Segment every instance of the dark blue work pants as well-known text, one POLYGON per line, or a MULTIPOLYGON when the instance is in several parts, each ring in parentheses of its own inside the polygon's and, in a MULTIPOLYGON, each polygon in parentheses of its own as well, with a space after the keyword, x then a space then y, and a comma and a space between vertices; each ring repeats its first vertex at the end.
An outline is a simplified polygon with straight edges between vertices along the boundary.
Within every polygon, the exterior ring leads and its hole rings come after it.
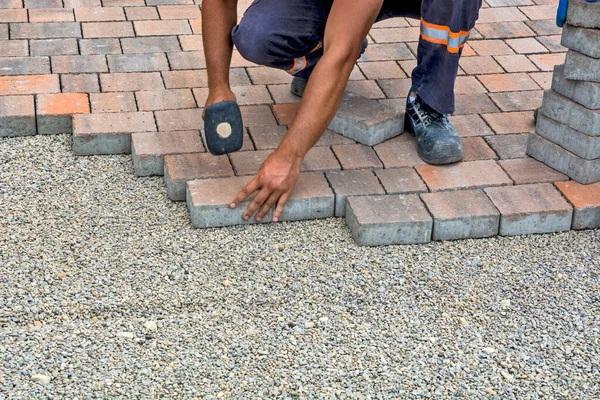
MULTIPOLYGON (((283 69, 294 75, 308 78, 314 67, 323 54, 322 46, 326 22, 334 0, 255 0, 245 13, 240 23, 232 30, 232 39, 237 49, 244 58, 257 64, 283 69)), ((413 90, 429 105, 443 114, 450 114, 454 112, 454 88, 462 49, 477 19, 482 0, 385 0, 376 21, 397 17, 421 18, 421 28, 417 56, 417 66, 412 73, 413 90)))

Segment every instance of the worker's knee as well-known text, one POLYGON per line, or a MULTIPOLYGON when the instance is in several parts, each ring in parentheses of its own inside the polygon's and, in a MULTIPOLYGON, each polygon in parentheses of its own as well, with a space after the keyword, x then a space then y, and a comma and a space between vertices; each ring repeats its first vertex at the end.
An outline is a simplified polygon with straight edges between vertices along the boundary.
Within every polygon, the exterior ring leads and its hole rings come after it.
POLYGON ((268 66, 277 61, 275 52, 274 33, 268 20, 268 14, 264 15, 257 13, 247 13, 238 25, 232 30, 232 40, 240 54, 247 60, 260 65, 264 65, 268 66))

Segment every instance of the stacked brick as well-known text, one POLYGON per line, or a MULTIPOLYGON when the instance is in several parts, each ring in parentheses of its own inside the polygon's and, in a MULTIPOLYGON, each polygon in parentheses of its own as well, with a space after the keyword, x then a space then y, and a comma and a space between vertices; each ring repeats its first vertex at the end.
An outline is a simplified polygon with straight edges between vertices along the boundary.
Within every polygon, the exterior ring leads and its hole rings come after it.
POLYGON ((532 133, 529 138, 527 153, 534 158, 563 173, 582 184, 590 184, 600 181, 600 2, 589 3, 584 0, 570 0, 566 23, 562 35, 562 45, 569 49, 564 64, 556 67, 553 75, 552 88, 545 93, 536 128, 536 133, 532 133))

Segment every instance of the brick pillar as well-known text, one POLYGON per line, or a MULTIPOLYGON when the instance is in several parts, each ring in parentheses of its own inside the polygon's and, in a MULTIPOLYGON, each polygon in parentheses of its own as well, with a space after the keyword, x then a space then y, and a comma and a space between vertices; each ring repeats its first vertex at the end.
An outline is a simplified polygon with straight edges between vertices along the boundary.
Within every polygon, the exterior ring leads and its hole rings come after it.
POLYGON ((554 71, 552 88, 545 93, 541 110, 538 114, 536 133, 531 134, 528 141, 527 154, 583 184, 600 183, 600 2, 589 3, 584 0, 569 0, 567 19, 562 35, 562 45, 568 48, 565 64, 557 66, 554 71))

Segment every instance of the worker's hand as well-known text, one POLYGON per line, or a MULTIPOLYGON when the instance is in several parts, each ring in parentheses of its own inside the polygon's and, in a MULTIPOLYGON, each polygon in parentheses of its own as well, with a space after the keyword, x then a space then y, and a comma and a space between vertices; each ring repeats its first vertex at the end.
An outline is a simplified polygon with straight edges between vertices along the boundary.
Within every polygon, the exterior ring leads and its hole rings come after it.
POLYGON ((216 88, 218 89, 209 90, 209 94, 205 103, 202 116, 204 120, 205 112, 206 108, 212 105, 220 102, 229 101, 236 101, 236 97, 232 91, 228 88, 216 88))
POLYGON ((276 206, 273 219, 273 222, 277 222, 281 216, 289 196, 299 176, 302 158, 298 156, 280 149, 277 149, 266 159, 256 176, 245 186, 230 205, 231 209, 236 207, 247 198, 257 191, 258 193, 252 202, 248 206, 243 215, 243 220, 249 220, 257 210, 256 221, 260 222, 272 207, 276 206))

